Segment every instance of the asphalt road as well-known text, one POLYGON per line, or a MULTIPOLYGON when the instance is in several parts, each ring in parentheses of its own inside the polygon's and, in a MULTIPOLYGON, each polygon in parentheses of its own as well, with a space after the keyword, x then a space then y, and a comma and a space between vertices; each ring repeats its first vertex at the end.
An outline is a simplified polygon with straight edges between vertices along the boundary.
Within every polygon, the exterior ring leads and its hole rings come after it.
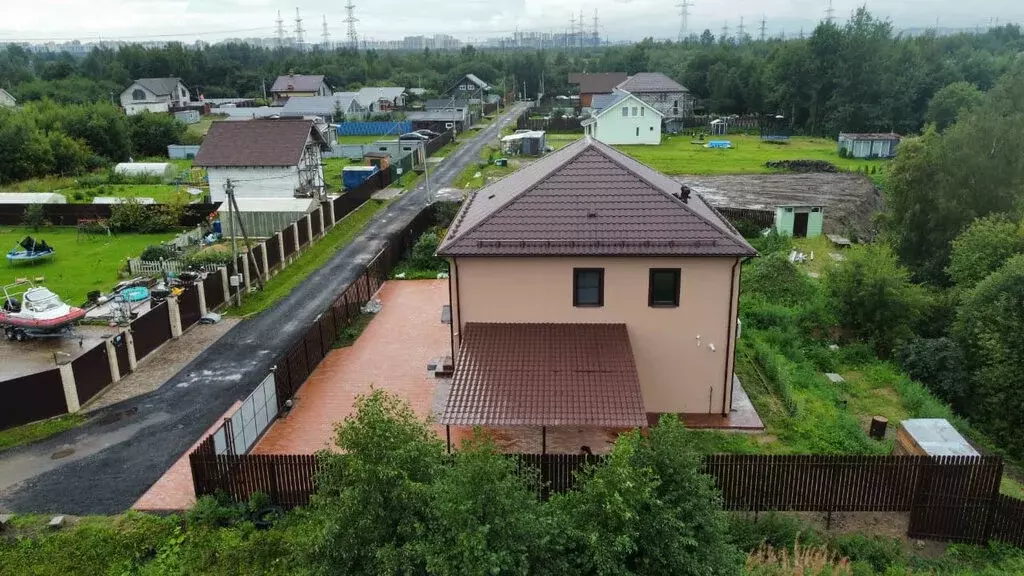
MULTIPOLYGON (((254 318, 240 323, 154 392, 103 409, 82 426, 36 443, 0 453, 0 511, 23 513, 112 514, 127 510, 235 401, 244 399, 263 379, 279 357, 300 339, 314 319, 358 276, 372 257, 383 248, 386 238, 404 228, 427 204, 426 187, 419 187, 393 202, 384 213, 378 214, 358 236, 279 303, 254 318), (74 453, 54 460, 54 453, 66 454, 70 448, 74 453)), ((487 142, 495 139, 503 126, 513 121, 525 108, 522 104, 510 109, 430 171, 431 189, 450 187, 455 177, 477 157, 487 142)))

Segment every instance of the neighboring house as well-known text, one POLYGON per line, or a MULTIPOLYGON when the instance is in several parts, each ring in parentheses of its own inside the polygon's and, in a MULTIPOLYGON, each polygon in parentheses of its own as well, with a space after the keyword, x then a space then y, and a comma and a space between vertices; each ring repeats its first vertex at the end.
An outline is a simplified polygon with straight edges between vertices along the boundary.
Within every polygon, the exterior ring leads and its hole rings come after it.
POLYGON ((667 130, 675 132, 682 128, 682 119, 693 115, 694 99, 689 90, 660 72, 647 73, 636 73, 617 85, 618 89, 627 91, 654 107, 663 115, 667 130))
POLYGON ((840 133, 838 139, 838 150, 845 150, 850 157, 857 158, 890 158, 895 156, 898 145, 901 139, 901 135, 894 133, 840 133))
POLYGON ((459 134, 469 128, 472 123, 472 116, 468 109, 436 109, 438 110, 413 111, 405 113, 406 120, 411 122, 414 130, 423 129, 428 129, 441 132, 454 128, 459 134))
POLYGON ((612 94, 596 96, 593 100, 592 116, 581 123, 586 134, 606 144, 614 145, 627 144, 635 144, 656 145, 660 144, 662 127, 662 114, 655 108, 630 93, 616 89, 612 94))
POLYGON ((608 94, 612 93, 616 86, 627 79, 627 74, 619 72, 612 72, 608 73, 598 73, 594 74, 580 73, 570 73, 568 80, 569 84, 578 85, 579 102, 579 106, 583 108, 591 108, 593 97, 597 95, 608 94))
POLYGON ((442 95, 461 100, 467 99, 476 104, 482 102, 485 97, 486 93, 492 90, 491 86, 473 74, 467 74, 445 91, 442 95))
POLYGON ((323 75, 300 75, 290 74, 277 77, 271 88, 271 95, 274 105, 281 106, 291 97, 330 96, 332 91, 325 81, 323 75))
POLYGON ((212 202, 225 202, 227 180, 232 180, 236 197, 259 198, 320 198, 325 189, 320 153, 330 147, 312 120, 298 119, 263 119, 237 122, 214 122, 205 138, 199 152, 194 159, 193 166, 207 168, 212 202))
POLYGON ((0 107, 12 107, 16 106, 17 102, 13 95, 0 87, 0 107))
POLYGON ((665 413, 726 417, 732 408, 734 390, 742 398, 734 372, 741 262, 757 253, 739 233, 699 196, 668 177, 591 138, 583 138, 472 194, 464 203, 436 253, 450 260, 450 313, 454 376, 440 421, 444 425, 505 427, 588 426, 625 428, 645 426, 665 413))
POLYGON ((405 106, 405 87, 366 87, 359 90, 357 98, 360 104, 371 114, 385 113, 405 106))
POLYGON ((429 99, 424 102, 424 110, 437 110, 454 109, 460 111, 470 109, 470 101, 467 99, 443 98, 437 99, 429 99))
POLYGON ((191 103, 191 94, 180 78, 171 77, 169 78, 147 78, 137 79, 120 94, 120 102, 127 115, 134 115, 144 111, 157 112, 168 112, 173 108, 181 108, 191 103))
POLYGON ((329 96, 318 96, 289 99, 280 110, 280 117, 317 117, 327 122, 331 122, 346 118, 353 118, 360 119, 366 116, 366 110, 358 101, 354 92, 336 92, 329 96))

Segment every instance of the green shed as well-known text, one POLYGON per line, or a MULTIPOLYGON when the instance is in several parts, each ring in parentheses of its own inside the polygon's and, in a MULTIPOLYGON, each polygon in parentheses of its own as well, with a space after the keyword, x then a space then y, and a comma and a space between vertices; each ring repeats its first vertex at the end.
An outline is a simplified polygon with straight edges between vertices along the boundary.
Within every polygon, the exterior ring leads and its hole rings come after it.
POLYGON ((775 229, 778 233, 792 236, 813 238, 822 234, 823 222, 823 206, 799 205, 778 205, 775 212, 775 229))

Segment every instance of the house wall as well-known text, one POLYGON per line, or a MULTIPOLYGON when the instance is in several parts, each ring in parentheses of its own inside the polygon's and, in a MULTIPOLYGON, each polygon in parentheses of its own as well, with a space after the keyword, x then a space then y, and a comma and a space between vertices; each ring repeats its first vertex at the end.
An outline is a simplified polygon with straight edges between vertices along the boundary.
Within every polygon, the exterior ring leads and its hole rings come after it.
POLYGON ((665 118, 682 117, 688 117, 693 115, 693 98, 688 92, 664 92, 662 93, 634 93, 634 95, 653 107, 663 114, 665 118))
POLYGON ((212 202, 223 202, 227 199, 225 190, 226 182, 229 177, 233 182, 236 197, 259 198, 295 198, 295 190, 300 186, 297 166, 291 167, 209 167, 207 171, 209 179, 211 198, 212 202))
POLYGON ((451 288, 456 350, 459 344, 459 337, 467 322, 626 323, 637 367, 647 413, 721 413, 730 410, 739 267, 735 258, 634 258, 465 257, 456 259, 451 267, 451 288), (682 268, 680 306, 675 308, 653 308, 648 306, 649 272, 650 268, 682 268), (573 267, 604 268, 604 307, 586 308, 572 306, 573 267))
POLYGON ((660 116, 649 109, 645 109, 642 103, 632 98, 628 98, 596 118, 596 122, 588 126, 587 134, 608 145, 635 144, 656 145, 660 144, 662 120, 660 116), (621 109, 628 108, 628 116, 623 118, 621 109), (633 108, 637 108, 637 116, 632 115, 633 108), (642 117, 640 110, 644 110, 642 117))
POLYGON ((16 105, 16 101, 14 97, 3 89, 0 89, 0 106, 9 107, 13 107, 16 105))
POLYGON ((124 105, 124 108, 126 115, 131 116, 139 114, 145 111, 156 113, 165 113, 169 112, 170 106, 170 102, 165 100, 161 102, 137 102, 124 105))
POLYGON ((191 101, 190 93, 186 87, 179 82, 175 89, 174 94, 159 96, 137 83, 133 83, 120 94, 120 102, 128 115, 137 114, 144 110, 159 112, 167 112, 171 106, 181 107, 191 101), (162 103, 166 104, 162 109, 144 107, 143 104, 162 103), (140 89, 145 93, 145 98, 141 100, 134 98, 134 91, 140 89))

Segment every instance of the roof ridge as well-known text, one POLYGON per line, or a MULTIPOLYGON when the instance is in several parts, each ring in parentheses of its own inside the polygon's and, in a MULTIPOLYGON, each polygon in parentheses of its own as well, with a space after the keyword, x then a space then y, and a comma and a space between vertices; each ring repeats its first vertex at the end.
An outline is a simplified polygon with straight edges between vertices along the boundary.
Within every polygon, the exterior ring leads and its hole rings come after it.
MULTIPOLYGON (((448 244, 453 243, 460 237, 468 234, 490 220, 497 214, 501 212, 513 202, 533 190, 539 185, 544 182, 546 178, 562 168, 571 161, 574 160, 593 145, 592 137, 586 136, 581 139, 568 145, 564 150, 581 142, 580 150, 570 155, 550 169, 539 175, 535 181, 521 191, 512 195, 503 203, 491 211, 464 231, 454 227, 455 234, 451 236, 451 230, 447 239, 439 246, 438 251, 443 250, 448 244)), ((470 202, 466 202, 457 217, 460 222, 468 210, 470 202)), ((491 187, 491 184, 474 192, 473 199, 491 187)))
MULTIPOLYGON (((603 145, 607 148, 615 151, 616 155, 611 155, 601 147, 595 146, 598 151, 607 158, 654 189, 661 193, 709 226, 729 237, 729 239, 735 243, 739 244, 733 234, 729 229, 723 229, 716 224, 671 193, 665 191, 658 185, 624 164, 619 158, 627 159, 657 173, 657 171, 643 163, 609 146, 603 145)), ((704 202, 702 196, 699 201, 704 202)), ((705 202, 705 205, 711 206, 705 202)))

